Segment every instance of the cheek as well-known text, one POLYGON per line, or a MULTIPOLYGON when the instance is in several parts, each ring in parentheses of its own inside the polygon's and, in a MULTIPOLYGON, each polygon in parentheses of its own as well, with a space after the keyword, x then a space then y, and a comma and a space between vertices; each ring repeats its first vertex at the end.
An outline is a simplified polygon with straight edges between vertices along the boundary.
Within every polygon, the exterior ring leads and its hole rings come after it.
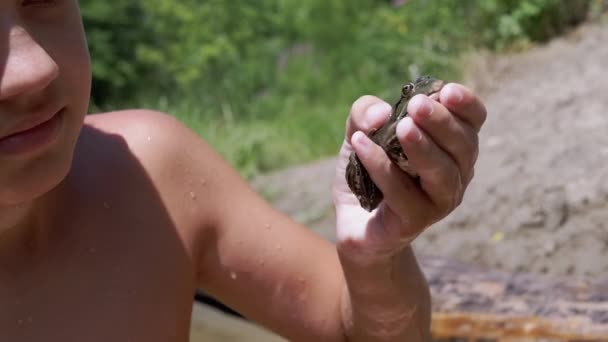
POLYGON ((64 95, 70 96, 70 103, 76 110, 86 112, 89 100, 91 87, 91 67, 90 58, 84 33, 81 29, 81 34, 74 34, 67 37, 62 45, 63 48, 58 62, 60 70, 60 77, 63 78, 64 95))
POLYGON ((80 17, 76 14, 65 16, 63 21, 54 23, 55 25, 47 25, 41 40, 43 47, 59 67, 59 78, 55 85, 67 101, 68 106, 74 110, 86 114, 89 100, 91 84, 91 68, 90 57, 84 31, 80 17))

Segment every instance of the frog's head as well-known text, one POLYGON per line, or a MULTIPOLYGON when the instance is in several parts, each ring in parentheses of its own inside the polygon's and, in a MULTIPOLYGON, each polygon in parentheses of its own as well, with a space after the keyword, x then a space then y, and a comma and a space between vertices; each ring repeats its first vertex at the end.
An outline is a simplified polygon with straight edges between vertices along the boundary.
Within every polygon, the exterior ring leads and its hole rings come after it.
POLYGON ((402 97, 409 99, 418 94, 422 94, 431 95, 440 91, 444 84, 444 82, 438 79, 431 76, 421 76, 415 80, 407 83, 403 85, 402 90, 402 97))

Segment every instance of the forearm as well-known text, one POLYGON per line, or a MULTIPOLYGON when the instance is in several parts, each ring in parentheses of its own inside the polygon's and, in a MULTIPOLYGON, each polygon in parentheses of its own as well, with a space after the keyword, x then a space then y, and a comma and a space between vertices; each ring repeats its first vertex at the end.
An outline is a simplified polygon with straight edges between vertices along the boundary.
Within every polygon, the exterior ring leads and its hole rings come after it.
POLYGON ((418 265, 412 250, 408 247, 389 261, 376 264, 362 264, 345 257, 340 257, 346 282, 346 286, 342 298, 342 318, 345 334, 349 342, 366 341, 430 341, 430 293, 425 279, 418 265))

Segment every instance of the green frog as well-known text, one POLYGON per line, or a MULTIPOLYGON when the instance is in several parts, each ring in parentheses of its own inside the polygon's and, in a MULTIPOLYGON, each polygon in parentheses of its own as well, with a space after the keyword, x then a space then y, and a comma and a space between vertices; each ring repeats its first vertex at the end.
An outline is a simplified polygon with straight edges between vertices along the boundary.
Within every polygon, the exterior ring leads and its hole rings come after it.
MULTIPOLYGON (((408 159, 403 150, 396 136, 396 128, 399 121, 408 115, 407 108, 410 99, 418 94, 425 94, 429 96, 440 91, 444 84, 443 81, 431 76, 422 76, 413 81, 407 83, 402 86, 401 92, 401 96, 392 109, 391 115, 387 122, 380 128, 371 130, 368 135, 371 140, 383 148, 390 160, 394 163, 401 169, 409 174, 413 177, 417 177, 416 172, 409 167, 408 159)), ((350 156, 345 174, 346 180, 351 190, 356 196, 364 209, 371 211, 377 207, 383 199, 383 195, 381 191, 372 180, 367 171, 355 153, 353 152, 350 156)))

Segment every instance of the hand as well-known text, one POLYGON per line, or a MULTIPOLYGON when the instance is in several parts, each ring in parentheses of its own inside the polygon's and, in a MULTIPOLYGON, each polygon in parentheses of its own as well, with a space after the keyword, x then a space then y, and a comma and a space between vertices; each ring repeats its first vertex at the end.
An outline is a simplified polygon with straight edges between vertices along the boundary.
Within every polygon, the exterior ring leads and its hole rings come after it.
POLYGON ((415 180, 390 162, 383 150, 364 135, 371 129, 380 127, 388 118, 392 109, 389 104, 373 96, 363 96, 353 104, 346 126, 346 136, 340 152, 333 194, 337 217, 337 241, 341 257, 356 259, 368 263, 385 260, 400 252, 417 236, 432 224, 443 218, 461 203, 466 188, 473 176, 475 163, 478 153, 478 133, 486 117, 486 110, 481 100, 468 89, 458 84, 448 84, 432 99, 424 95, 416 95, 408 105, 409 117, 404 118, 397 127, 397 136, 409 160, 411 166, 419 175, 419 180, 415 180), (358 200, 351 192, 345 180, 345 171, 349 156, 354 149, 373 180, 384 194, 384 200, 377 209, 370 213, 360 207, 358 200))

